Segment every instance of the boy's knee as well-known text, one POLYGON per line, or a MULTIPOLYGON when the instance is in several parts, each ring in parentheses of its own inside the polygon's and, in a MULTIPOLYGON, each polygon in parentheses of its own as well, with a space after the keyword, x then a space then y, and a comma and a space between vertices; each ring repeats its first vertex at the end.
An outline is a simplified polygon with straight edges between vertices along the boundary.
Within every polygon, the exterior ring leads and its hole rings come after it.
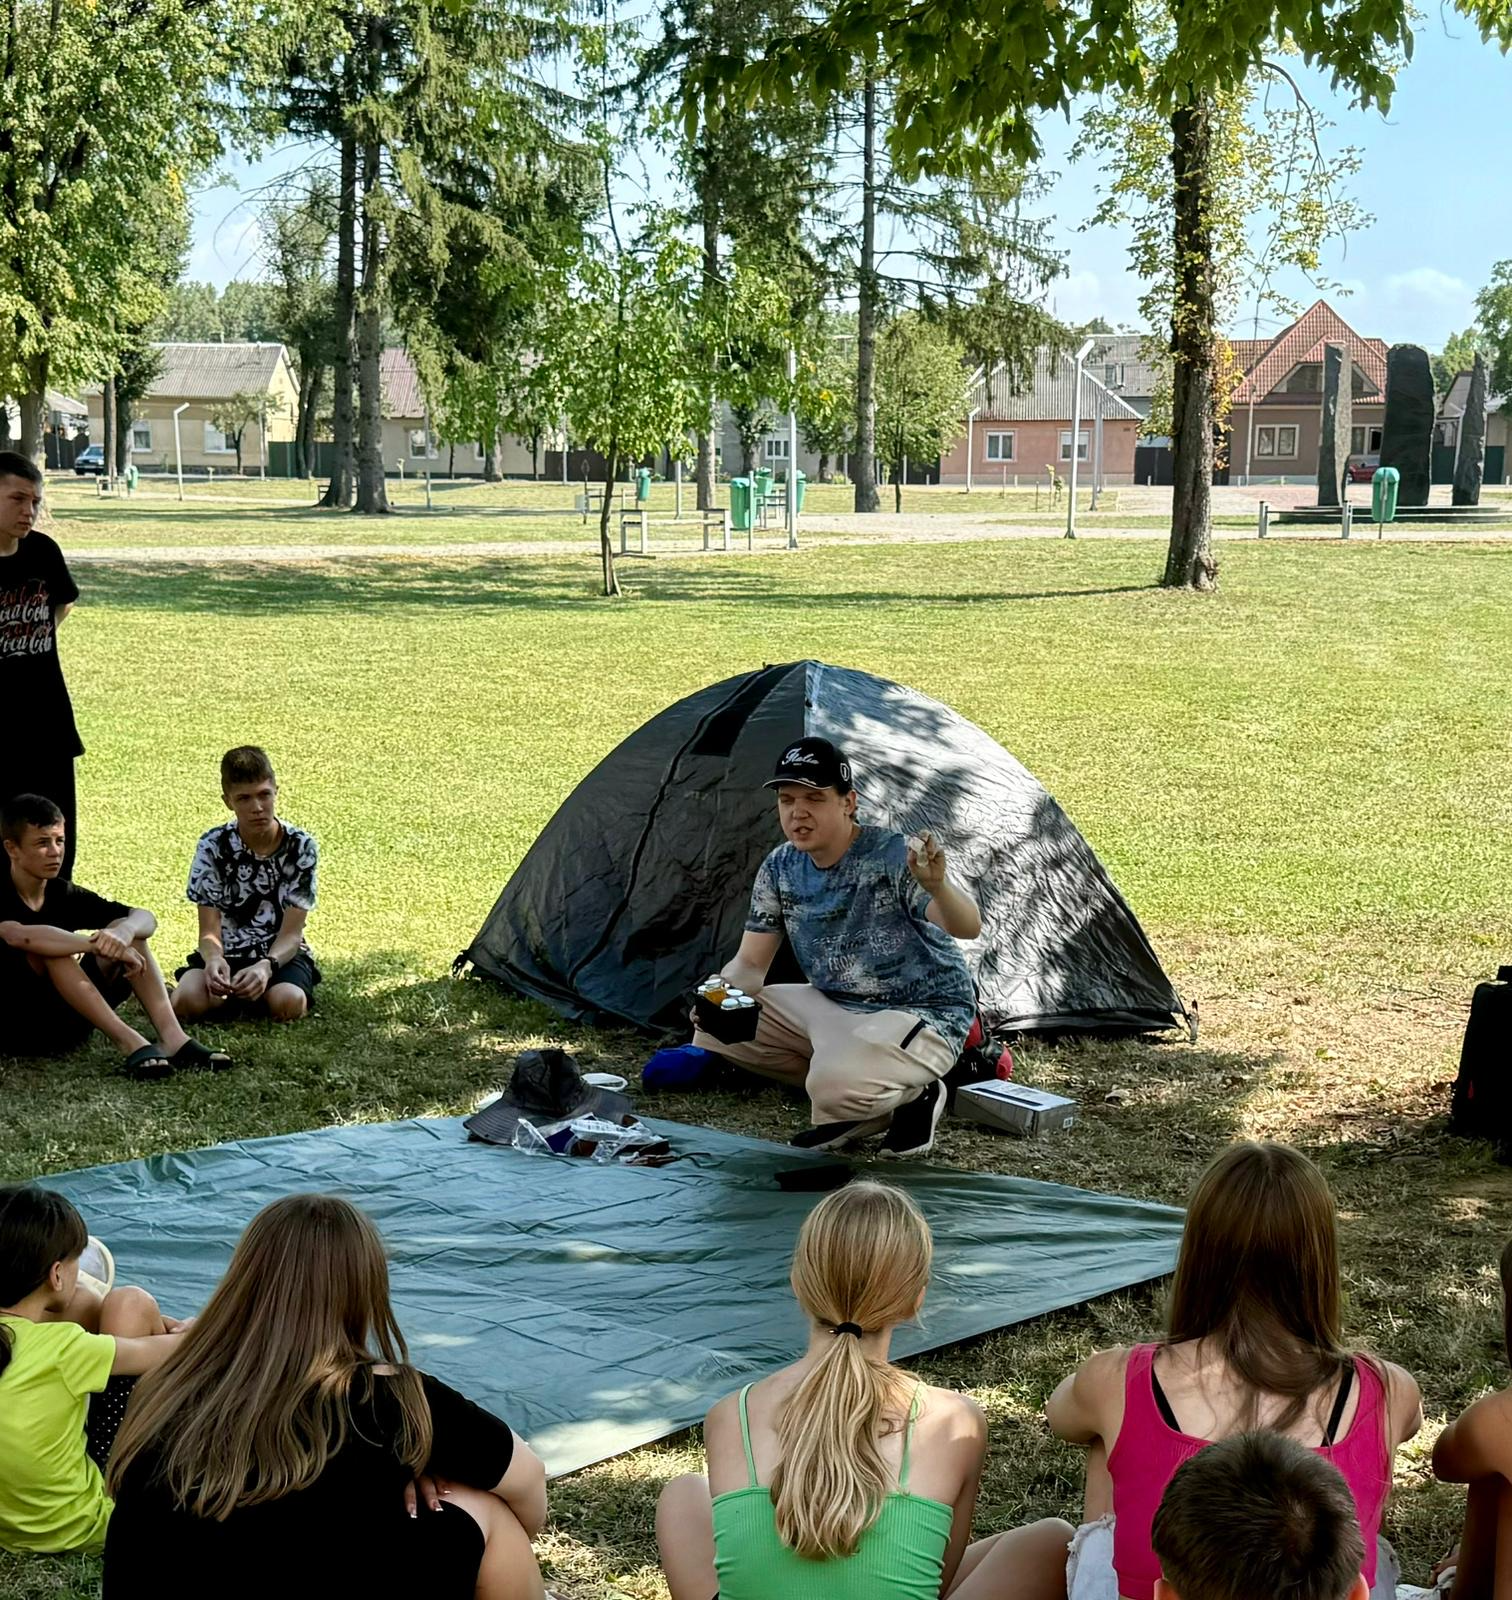
POLYGON ((857 1060, 814 1062, 809 1071, 806 1086, 810 1099, 816 1107, 822 1107, 827 1119, 866 1119, 891 1110, 898 1103, 899 1091, 879 1084, 870 1078, 857 1060))
POLYGON ((267 1007, 270 1016, 274 1021, 289 1022, 302 1018, 308 1010, 308 998, 303 991, 292 985, 285 984, 276 986, 268 992, 267 1007))
POLYGON ((125 1286, 114 1289, 104 1297, 100 1310, 99 1329, 101 1333, 124 1337, 144 1337, 163 1332, 163 1317, 155 1298, 146 1290, 136 1286, 125 1286))

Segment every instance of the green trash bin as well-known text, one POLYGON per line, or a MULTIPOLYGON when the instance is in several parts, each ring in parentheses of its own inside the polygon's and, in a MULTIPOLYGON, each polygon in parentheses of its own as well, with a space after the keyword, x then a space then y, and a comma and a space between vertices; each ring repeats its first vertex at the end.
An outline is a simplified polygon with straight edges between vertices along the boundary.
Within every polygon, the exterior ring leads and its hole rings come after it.
POLYGON ((1378 523, 1393 522, 1396 515, 1400 475, 1398 469, 1391 467, 1381 467, 1374 473, 1372 481, 1371 518, 1378 523))
POLYGON ((794 497, 795 514, 802 514, 804 507, 806 488, 806 475, 801 469, 794 473, 792 480, 794 497))
POLYGON ((652 475, 650 469, 643 467, 636 470, 636 500, 639 505, 649 503, 651 480, 652 475))
POLYGON ((749 478, 737 477, 730 480, 731 524, 732 530, 749 532, 752 528, 752 484, 749 478))
POLYGON ((771 498, 773 485, 773 471, 768 468, 760 468, 754 472, 754 498, 758 505, 771 498))

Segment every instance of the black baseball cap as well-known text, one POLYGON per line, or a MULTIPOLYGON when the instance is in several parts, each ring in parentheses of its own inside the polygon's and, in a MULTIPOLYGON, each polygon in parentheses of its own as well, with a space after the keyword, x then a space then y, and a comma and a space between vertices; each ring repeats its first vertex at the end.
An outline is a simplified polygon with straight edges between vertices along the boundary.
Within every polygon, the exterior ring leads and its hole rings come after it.
POLYGON ((785 747, 778 761, 774 776, 762 786, 772 789, 789 783, 816 789, 832 787, 843 793, 853 788, 851 765, 843 752, 829 740, 817 737, 803 737, 785 747))

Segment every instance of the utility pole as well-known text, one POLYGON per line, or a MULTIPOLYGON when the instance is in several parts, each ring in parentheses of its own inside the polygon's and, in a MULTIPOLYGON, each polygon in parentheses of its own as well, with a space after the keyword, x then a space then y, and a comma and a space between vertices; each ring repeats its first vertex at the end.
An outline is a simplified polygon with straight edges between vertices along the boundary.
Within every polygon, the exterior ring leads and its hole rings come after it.
POLYGON ((1095 339, 1088 337, 1076 353, 1070 447, 1069 487, 1066 538, 1076 539, 1076 498, 1077 494, 1083 365, 1095 344, 1095 339))

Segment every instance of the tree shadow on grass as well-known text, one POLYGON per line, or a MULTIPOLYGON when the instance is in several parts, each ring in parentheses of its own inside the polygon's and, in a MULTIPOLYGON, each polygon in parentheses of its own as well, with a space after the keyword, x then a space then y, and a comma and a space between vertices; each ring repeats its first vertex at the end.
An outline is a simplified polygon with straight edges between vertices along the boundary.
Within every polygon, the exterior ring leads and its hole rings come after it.
POLYGON ((392 558, 316 557, 307 562, 229 563, 162 561, 90 565, 85 596, 88 605, 241 615, 341 615, 388 608, 571 609, 614 616, 623 606, 754 603, 767 609, 811 612, 816 606, 876 608, 883 605, 968 610, 988 605, 1101 599, 1159 591, 1158 586, 1140 584, 997 592, 922 592, 913 587, 856 589, 828 588, 816 594, 812 574, 776 564, 711 569, 702 560, 691 570, 660 569, 619 602, 596 595, 589 566, 565 546, 561 554, 500 557, 392 558))

